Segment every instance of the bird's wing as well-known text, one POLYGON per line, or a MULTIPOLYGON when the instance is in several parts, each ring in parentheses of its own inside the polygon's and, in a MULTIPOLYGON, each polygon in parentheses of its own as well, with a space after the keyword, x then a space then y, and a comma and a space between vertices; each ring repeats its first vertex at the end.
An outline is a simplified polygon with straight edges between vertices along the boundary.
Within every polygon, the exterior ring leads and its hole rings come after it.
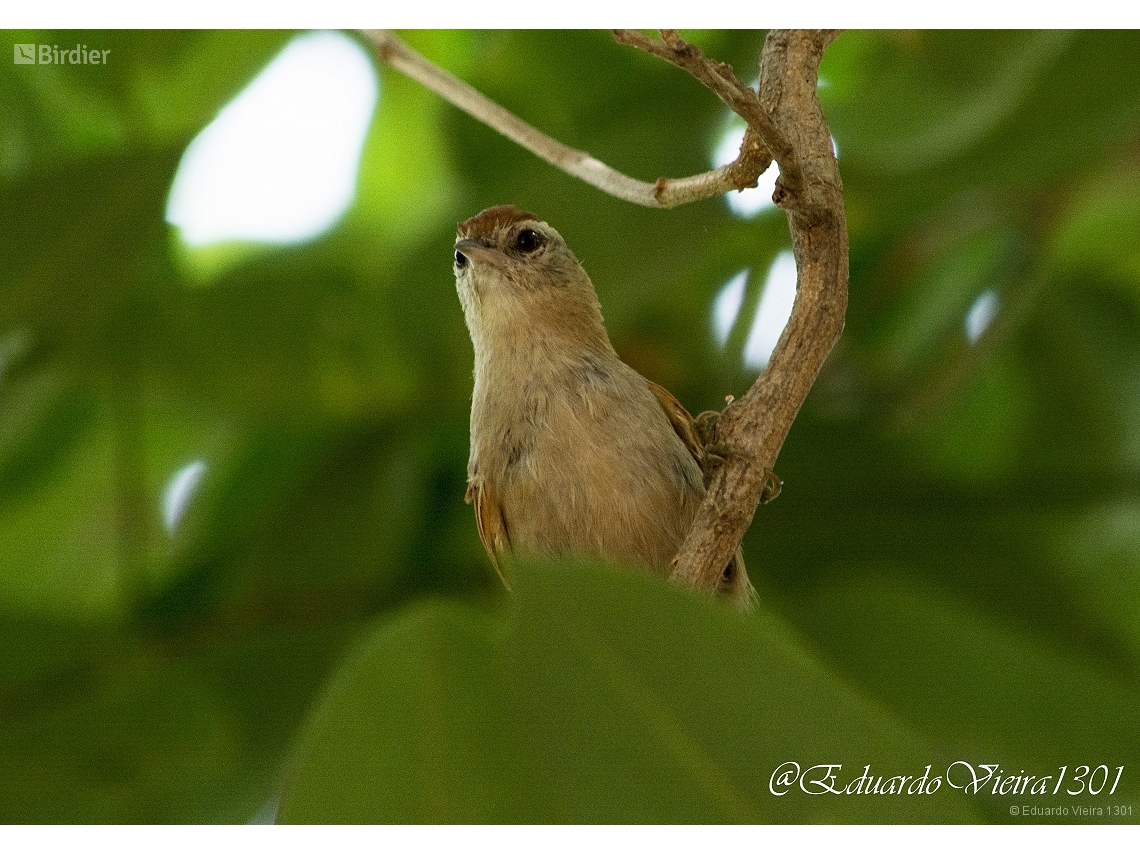
POLYGON ((491 562, 507 590, 511 591, 511 587, 500 561, 500 555, 508 549, 510 545, 508 533, 501 507, 491 488, 481 479, 477 478, 469 482, 464 501, 474 504, 479 537, 489 556, 491 562))
POLYGON ((662 407, 673 429, 698 464, 702 463, 704 456, 703 444, 697 434, 694 425, 694 419, 681 403, 667 390, 658 384, 647 380, 650 390, 655 396, 662 407))

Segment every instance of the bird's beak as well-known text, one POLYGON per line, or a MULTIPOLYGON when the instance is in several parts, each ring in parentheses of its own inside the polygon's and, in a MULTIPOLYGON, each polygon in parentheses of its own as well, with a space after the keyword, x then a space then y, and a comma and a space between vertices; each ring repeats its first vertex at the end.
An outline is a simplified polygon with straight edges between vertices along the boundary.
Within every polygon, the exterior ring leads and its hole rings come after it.
POLYGON ((456 253, 460 254, 477 263, 483 263, 493 266, 500 266, 503 259, 502 253, 486 245, 480 241, 472 239, 461 239, 456 241, 455 246, 456 253))

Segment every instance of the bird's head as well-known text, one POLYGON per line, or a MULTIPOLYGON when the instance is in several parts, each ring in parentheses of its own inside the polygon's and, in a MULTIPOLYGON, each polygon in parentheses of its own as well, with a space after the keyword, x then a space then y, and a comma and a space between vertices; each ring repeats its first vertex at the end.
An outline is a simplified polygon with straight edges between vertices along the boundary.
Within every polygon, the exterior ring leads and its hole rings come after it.
POLYGON ((544 335, 595 344, 600 334, 608 348, 599 306, 592 282, 559 232, 536 216, 506 204, 488 209, 459 224, 454 253, 454 273, 467 324, 477 348, 485 337, 544 335))

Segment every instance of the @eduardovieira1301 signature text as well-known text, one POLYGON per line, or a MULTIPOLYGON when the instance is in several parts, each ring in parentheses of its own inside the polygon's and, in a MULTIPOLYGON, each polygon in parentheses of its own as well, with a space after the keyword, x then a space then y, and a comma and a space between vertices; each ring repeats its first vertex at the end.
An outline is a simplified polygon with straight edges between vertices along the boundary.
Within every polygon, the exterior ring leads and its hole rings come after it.
POLYGON ((998 764, 984 763, 976 765, 960 760, 952 763, 940 774, 932 773, 932 763, 919 775, 877 775, 868 763, 857 777, 844 776, 842 764, 817 764, 804 768, 796 761, 786 761, 774 770, 769 781, 769 791, 776 796, 784 796, 795 789, 809 795, 931 795, 944 786, 970 794, 984 794, 997 796, 1084 795, 1114 795, 1125 766, 1110 767, 1104 764, 1093 766, 1082 764, 1071 768, 1066 765, 1047 775, 1030 774, 1023 770, 1010 774, 998 764))

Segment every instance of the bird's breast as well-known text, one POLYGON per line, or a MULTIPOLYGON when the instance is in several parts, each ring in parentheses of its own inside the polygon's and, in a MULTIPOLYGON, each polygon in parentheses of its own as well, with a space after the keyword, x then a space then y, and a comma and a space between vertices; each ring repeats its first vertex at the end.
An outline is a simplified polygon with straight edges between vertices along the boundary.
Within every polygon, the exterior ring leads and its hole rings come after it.
POLYGON ((642 377, 624 364, 595 355, 576 361, 554 377, 520 375, 477 391, 472 408, 472 464, 496 488, 513 549, 546 554, 586 554, 626 563, 646 564, 665 570, 675 554, 703 493, 699 469, 675 434, 642 377))

